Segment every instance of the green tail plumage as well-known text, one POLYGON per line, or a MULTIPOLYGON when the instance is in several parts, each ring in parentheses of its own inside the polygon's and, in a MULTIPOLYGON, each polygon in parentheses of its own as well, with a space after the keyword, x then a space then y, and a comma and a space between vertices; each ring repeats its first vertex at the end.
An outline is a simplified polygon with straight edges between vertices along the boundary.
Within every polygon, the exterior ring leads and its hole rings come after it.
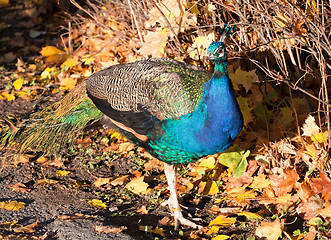
POLYGON ((61 152, 61 148, 67 147, 69 145, 73 144, 77 136, 86 125, 91 121, 99 119, 103 114, 98 110, 87 96, 86 91, 86 83, 84 82, 75 88, 61 100, 44 109, 43 111, 32 114, 29 119, 25 120, 16 127, 12 124, 10 118, 1 121, 8 124, 5 127, 3 126, 0 132, 0 144, 10 148, 14 148, 18 152, 22 153, 29 149, 43 152, 44 154, 48 154, 61 152))

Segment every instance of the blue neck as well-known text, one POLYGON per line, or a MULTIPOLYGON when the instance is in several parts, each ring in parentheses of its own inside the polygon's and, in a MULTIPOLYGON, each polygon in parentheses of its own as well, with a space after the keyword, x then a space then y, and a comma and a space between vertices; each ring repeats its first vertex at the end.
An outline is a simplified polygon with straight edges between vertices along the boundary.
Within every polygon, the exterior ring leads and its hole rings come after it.
POLYGON ((214 154, 224 151, 232 144, 235 138, 241 130, 243 125, 243 120, 241 112, 235 96, 231 81, 227 74, 227 63, 215 64, 215 71, 212 77, 204 86, 202 97, 194 112, 184 115, 179 120, 169 119, 163 121, 162 126, 164 133, 159 139, 152 140, 151 147, 157 150, 158 158, 163 161, 174 163, 183 163, 192 161, 192 158, 198 158, 202 156, 214 154), (179 154, 174 154, 177 150, 179 154))

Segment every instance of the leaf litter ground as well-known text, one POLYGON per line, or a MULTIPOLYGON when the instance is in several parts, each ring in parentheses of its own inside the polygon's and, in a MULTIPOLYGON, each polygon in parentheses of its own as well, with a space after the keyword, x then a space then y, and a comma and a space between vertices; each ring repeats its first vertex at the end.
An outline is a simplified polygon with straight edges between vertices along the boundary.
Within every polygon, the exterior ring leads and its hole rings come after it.
MULTIPOLYGON (((246 129, 241 135, 231 153, 207 157, 194 164, 180 168, 177 189, 188 214, 200 219, 200 223, 206 226, 202 231, 194 231, 184 228, 178 233, 173 232, 173 223, 166 207, 159 207, 169 196, 161 164, 142 150, 127 142, 116 133, 103 131, 89 132, 80 138, 74 148, 66 149, 60 158, 49 158, 27 153, 12 159, 1 174, 0 229, 2 238, 59 239, 75 238, 88 239, 152 239, 156 238, 175 239, 237 239, 266 237, 270 239, 316 239, 328 239, 330 235, 330 177, 324 172, 315 171, 326 158, 326 154, 322 146, 327 138, 327 132, 319 128, 304 108, 300 96, 293 99, 301 126, 306 118, 302 135, 284 138, 283 132, 290 129, 294 122, 293 114, 269 85, 265 85, 265 93, 261 92, 256 82, 258 78, 254 71, 241 71, 242 63, 234 61, 229 68, 229 73, 234 83, 235 90, 240 92, 239 102, 244 114, 246 129), (268 141, 264 126, 270 124, 268 141), (269 144, 270 138, 275 141, 269 144), (248 148, 252 151, 241 151, 248 148)), ((137 47, 134 42, 114 41, 103 47, 105 40, 118 37, 111 32, 104 33, 92 22, 86 22, 83 27, 89 40, 82 42, 76 29, 71 36, 75 44, 82 44, 80 50, 70 54, 54 46, 60 39, 42 35, 44 30, 53 29, 52 23, 35 21, 39 19, 47 19, 47 7, 43 4, 34 6, 35 1, 27 1, 28 10, 17 16, 26 16, 19 28, 15 29, 14 21, 21 21, 6 14, 14 28, 4 26, 4 33, 15 38, 15 45, 11 44, 10 38, 1 39, 4 45, 1 61, 7 68, 2 71, 0 115, 34 112, 59 98, 63 91, 69 89, 92 73, 91 63, 98 69, 107 62, 117 63, 137 60, 131 48, 137 47), (26 38, 33 44, 25 45, 26 38), (35 52, 41 50, 42 58, 35 52)), ((112 16, 106 21, 118 31, 126 31, 132 41, 137 33, 125 30, 125 25, 112 16)), ((162 41, 157 41, 158 48, 157 56, 166 52, 164 36, 171 36, 171 32, 161 32, 162 41)), ((215 37, 211 34, 199 41, 194 40, 194 44, 207 46, 215 37)), ((158 32, 152 32, 150 40, 146 34, 145 41, 153 45, 158 32)), ((171 8, 178 8, 179 1, 171 1, 171 8)), ((153 9, 149 14, 153 16, 153 9)))

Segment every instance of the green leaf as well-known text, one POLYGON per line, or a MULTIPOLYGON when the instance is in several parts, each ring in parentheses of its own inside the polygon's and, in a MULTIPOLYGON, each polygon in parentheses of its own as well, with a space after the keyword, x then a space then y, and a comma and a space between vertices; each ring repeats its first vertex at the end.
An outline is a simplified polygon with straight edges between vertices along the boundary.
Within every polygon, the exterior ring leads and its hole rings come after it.
POLYGON ((247 157, 248 157, 250 153, 249 149, 248 151, 244 151, 226 152, 219 155, 218 160, 220 163, 228 167, 229 168, 228 172, 236 177, 240 177, 245 171, 248 164, 247 161, 247 157))

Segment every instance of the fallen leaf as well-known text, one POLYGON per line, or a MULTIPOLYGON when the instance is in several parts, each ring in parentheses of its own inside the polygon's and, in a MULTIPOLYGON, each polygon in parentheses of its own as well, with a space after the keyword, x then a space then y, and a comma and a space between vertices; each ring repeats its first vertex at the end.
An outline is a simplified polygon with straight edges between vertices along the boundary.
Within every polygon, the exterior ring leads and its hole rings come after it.
POLYGON ((170 222, 170 218, 167 216, 164 217, 160 220, 158 221, 158 225, 166 225, 170 222))
POLYGON ((199 167, 204 167, 210 169, 214 169, 216 160, 215 159, 214 157, 210 156, 211 157, 203 158, 199 164, 199 167))
POLYGON ((214 195, 218 194, 219 190, 218 186, 215 181, 209 180, 206 182, 200 182, 199 187, 198 193, 201 193, 205 195, 214 195))
POLYGON ((107 207, 107 206, 106 204, 101 201, 103 200, 95 199, 91 199, 93 200, 89 200, 88 202, 90 206, 99 208, 104 209, 108 208, 107 207))
POLYGON ((279 219, 274 220, 276 221, 270 222, 262 221, 260 227, 259 225, 256 229, 255 235, 261 238, 265 237, 268 240, 278 240, 279 236, 280 238, 282 234, 282 227, 279 219))
POLYGON ((327 201, 329 201, 331 198, 331 179, 327 176, 326 172, 321 172, 320 174, 320 178, 314 178, 310 179, 310 184, 312 191, 316 194, 322 193, 322 197, 327 201))
POLYGON ((56 172, 56 176, 66 176, 72 173, 71 171, 57 170, 56 172))
POLYGON ((51 179, 39 179, 37 182, 37 184, 45 184, 54 185, 59 182, 59 181, 51 179))
POLYGON ((236 214, 240 216, 244 216, 246 217, 250 220, 262 219, 262 218, 259 214, 255 213, 254 213, 243 211, 239 213, 236 214))
POLYGON ((254 188, 259 189, 263 189, 269 186, 270 184, 270 183, 269 179, 266 179, 266 175, 262 174, 259 175, 254 177, 253 178, 253 182, 248 186, 250 187, 254 189, 254 188))
POLYGON ((128 179, 129 175, 121 175, 123 176, 115 177, 115 179, 110 181, 110 184, 114 186, 123 185, 127 179, 128 179))
POLYGON ((12 211, 16 211, 22 208, 26 208, 25 207, 26 204, 24 202, 20 202, 8 200, 9 201, 1 202, 0 203, 0 209, 3 209, 12 211))
POLYGON ((230 236, 224 235, 218 235, 214 237, 213 236, 212 240, 225 240, 230 238, 230 236))
POLYGON ((72 67, 76 65, 78 61, 78 57, 74 56, 76 57, 71 57, 66 59, 65 62, 64 61, 61 65, 61 68, 68 68, 72 67))
POLYGON ((32 191, 30 190, 32 189, 28 189, 23 183, 17 183, 14 185, 8 186, 11 187, 13 192, 22 192, 24 193, 32 191))
POLYGON ((14 228, 13 229, 14 232, 17 233, 33 233, 35 232, 34 228, 38 226, 38 222, 40 222, 39 221, 35 222, 31 224, 25 226, 14 228))
POLYGON ((138 213, 143 214, 148 214, 148 209, 147 211, 146 206, 142 206, 141 208, 137 210, 138 213))
POLYGON ((15 80, 13 84, 14 88, 17 90, 21 89, 21 88, 23 84, 23 80, 24 79, 20 78, 16 80, 15 80))
POLYGON ((277 196, 280 196, 291 192, 294 187, 295 184, 299 178, 299 176, 296 171, 295 169, 285 168, 287 169, 279 168, 275 168, 272 170, 276 173, 269 176, 272 188, 277 196))
POLYGON ((220 215, 218 216, 213 220, 209 223, 209 226, 228 227, 229 227, 235 223, 237 221, 236 218, 223 216, 224 215, 220 215))
POLYGON ((109 183, 111 178, 98 178, 93 184, 97 187, 99 187, 105 184, 109 183))
POLYGON ((302 136, 310 136, 318 134, 320 129, 317 125, 313 116, 309 115, 305 121, 302 128, 303 132, 302 136))
POLYGON ((125 230, 127 230, 127 227, 125 226, 116 227, 114 226, 94 226, 95 231, 99 233, 106 233, 104 234, 113 233, 119 233, 125 230))
POLYGON ((141 177, 135 178, 130 181, 125 187, 126 188, 136 194, 140 194, 141 193, 146 192, 148 185, 148 184, 144 182, 144 178, 142 175, 141 177))
POLYGON ((139 226, 139 230, 143 231, 147 233, 153 233, 159 235, 163 237, 165 237, 164 230, 161 228, 157 226, 158 227, 153 228, 153 226, 139 226))
POLYGON ((77 83, 77 79, 69 77, 65 77, 67 78, 62 79, 60 83, 60 90, 69 90, 73 89, 76 85, 77 83))
POLYGON ((121 143, 119 146, 118 151, 121 152, 128 152, 134 149, 135 148, 135 144, 134 144, 130 142, 123 142, 125 143, 121 143))

